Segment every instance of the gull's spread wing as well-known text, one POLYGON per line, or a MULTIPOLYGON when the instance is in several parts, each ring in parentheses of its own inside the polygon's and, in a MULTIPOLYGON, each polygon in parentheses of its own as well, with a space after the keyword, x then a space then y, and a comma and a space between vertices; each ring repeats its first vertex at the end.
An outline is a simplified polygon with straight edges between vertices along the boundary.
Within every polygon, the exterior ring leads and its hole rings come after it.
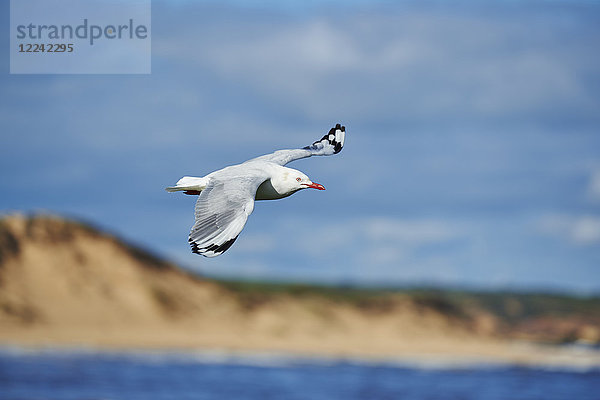
POLYGON ((300 149, 278 150, 273 153, 261 156, 248 161, 260 160, 275 163, 283 166, 292 161, 313 156, 338 154, 342 149, 344 144, 345 134, 345 127, 338 124, 333 128, 322 138, 311 145, 300 149))
POLYGON ((193 252, 208 257, 215 257, 226 251, 235 241, 245 225, 248 217, 253 211, 255 194, 258 187, 266 178, 259 176, 239 176, 225 179, 211 178, 210 182, 199 196, 195 208, 195 223, 191 230, 188 240, 193 252))

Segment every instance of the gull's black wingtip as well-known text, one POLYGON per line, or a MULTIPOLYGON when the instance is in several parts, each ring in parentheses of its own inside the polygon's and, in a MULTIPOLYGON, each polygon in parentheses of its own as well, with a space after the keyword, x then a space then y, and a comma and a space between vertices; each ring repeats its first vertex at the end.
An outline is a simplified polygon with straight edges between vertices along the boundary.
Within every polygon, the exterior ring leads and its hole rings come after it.
POLYGON ((219 255, 228 250, 233 244, 236 240, 239 235, 225 242, 220 244, 214 243, 201 247, 190 237, 188 241, 191 247, 192 252, 196 254, 202 255, 206 257, 214 257, 219 255))
POLYGON ((345 127, 338 122, 334 127, 330 129, 328 133, 319 140, 315 142, 311 145, 303 148, 304 149, 313 151, 313 155, 328 155, 335 154, 339 153, 342 149, 344 145, 345 135, 345 127))
POLYGON ((334 146, 334 154, 339 153, 342 149, 344 144, 345 134, 345 127, 338 122, 333 129, 332 127, 326 136, 322 139, 327 139, 330 145, 334 146), (340 130, 341 134, 337 132, 340 130))

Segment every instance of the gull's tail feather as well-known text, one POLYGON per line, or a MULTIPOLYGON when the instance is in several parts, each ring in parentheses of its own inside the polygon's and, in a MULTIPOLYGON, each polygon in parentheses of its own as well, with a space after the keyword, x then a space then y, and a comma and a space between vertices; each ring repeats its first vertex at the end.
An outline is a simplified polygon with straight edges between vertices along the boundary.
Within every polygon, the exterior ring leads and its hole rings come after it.
POLYGON ((185 176, 178 181, 175 186, 172 186, 165 188, 166 191, 171 192, 181 191, 200 192, 205 189, 208 183, 208 179, 203 177, 195 177, 185 176))

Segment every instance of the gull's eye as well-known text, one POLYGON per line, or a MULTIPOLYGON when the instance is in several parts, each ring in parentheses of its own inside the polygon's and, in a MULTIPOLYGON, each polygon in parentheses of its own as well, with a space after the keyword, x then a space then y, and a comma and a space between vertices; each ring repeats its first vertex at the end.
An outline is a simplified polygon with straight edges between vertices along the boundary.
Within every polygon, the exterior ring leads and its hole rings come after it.
POLYGON ((297 177, 296 180, 297 182, 301 182, 302 179, 299 177, 297 177))

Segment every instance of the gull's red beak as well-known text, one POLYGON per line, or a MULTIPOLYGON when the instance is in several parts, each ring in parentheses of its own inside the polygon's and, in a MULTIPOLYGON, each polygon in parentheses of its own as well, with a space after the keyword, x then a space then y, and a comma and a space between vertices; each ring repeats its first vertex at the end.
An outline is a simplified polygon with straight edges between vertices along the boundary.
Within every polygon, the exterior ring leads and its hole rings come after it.
POLYGON ((316 183, 312 182, 311 184, 303 184, 305 185, 309 188, 312 188, 320 190, 325 190, 325 187, 323 185, 316 183))

